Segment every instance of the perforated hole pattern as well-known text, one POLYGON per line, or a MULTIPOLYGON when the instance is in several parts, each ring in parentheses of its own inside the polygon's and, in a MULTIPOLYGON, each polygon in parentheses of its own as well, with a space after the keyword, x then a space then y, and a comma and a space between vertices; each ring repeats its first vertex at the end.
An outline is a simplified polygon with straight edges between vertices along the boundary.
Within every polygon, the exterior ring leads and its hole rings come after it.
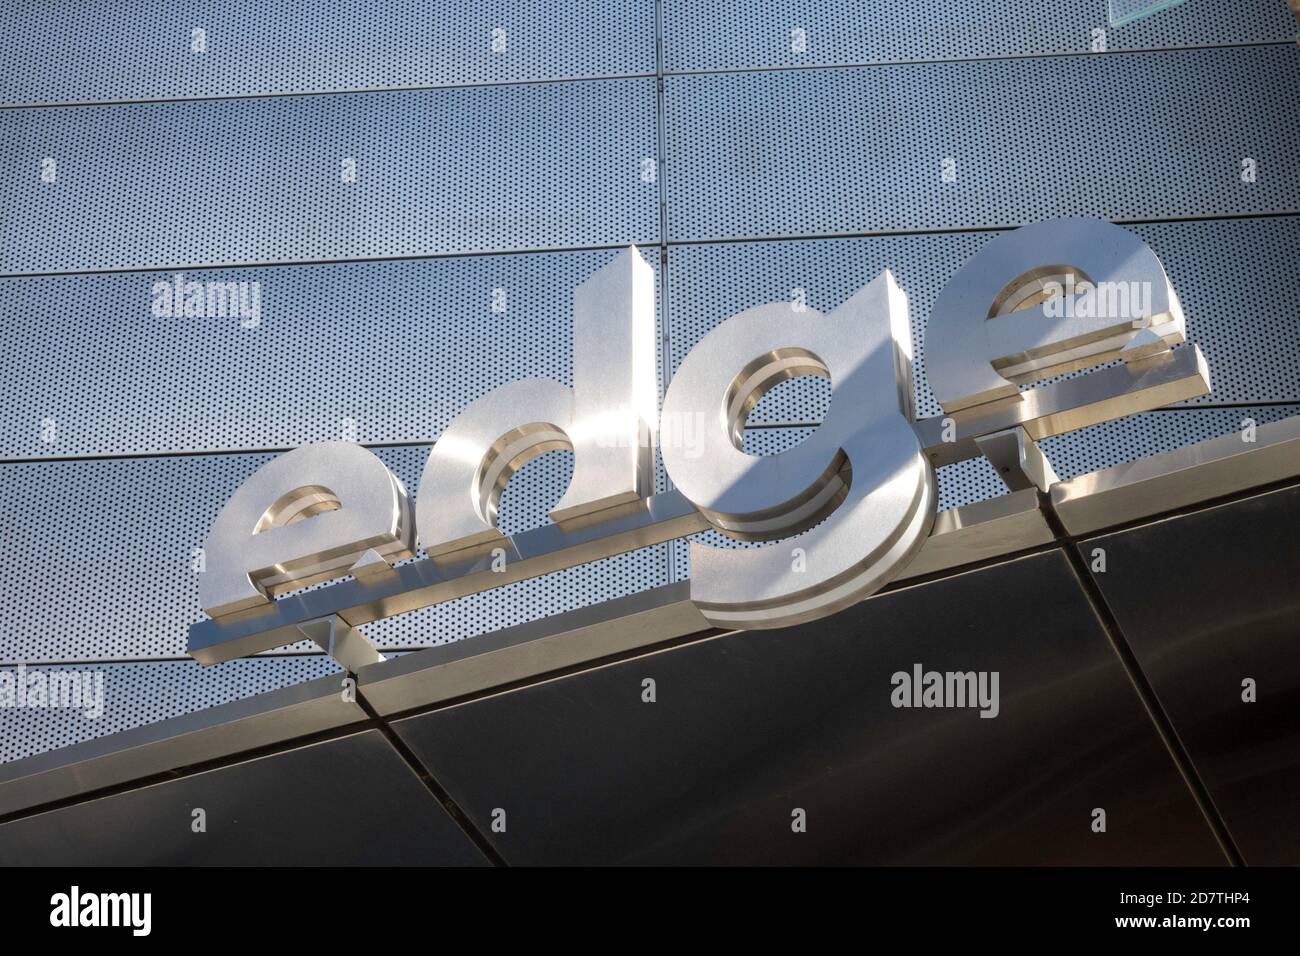
MULTIPOLYGON (((567 0, 560 2, 493 0, 439 4, 435 14, 418 0, 332 0, 307 7, 293 0, 135 0, 128 17, 117 4, 51 4, 46 0, 7 0, 5 32, 0 33, 0 104, 37 104, 299 93, 616 76, 655 72, 654 0, 567 0), (194 51, 194 29, 204 30, 204 52, 194 51), (505 43, 493 48, 494 30, 503 30, 505 43)), ((1267 0, 1189 3, 1156 17, 1107 30, 1107 0, 1055 3, 1031 0, 956 5, 948 0, 865 0, 852 4, 823 0, 664 0, 665 67, 678 72, 1091 52, 1096 28, 1106 29, 1107 49, 1123 50, 1287 41, 1297 31, 1284 6, 1267 0)))
MULTIPOLYGON (((11 319, 0 346, 8 386, 0 394, 0 457, 13 458, 279 448, 342 437, 348 420, 363 443, 428 442, 472 399, 503 382, 536 375, 570 383, 572 290, 614 254, 592 251, 185 272, 195 281, 259 283, 261 312, 257 327, 245 329, 237 318, 155 318, 150 310, 153 283, 173 281, 174 271, 16 278, 0 281, 0 312, 11 319), (492 311, 496 289, 503 292, 505 312, 492 311)), ((1214 391, 1194 404, 1284 401, 1300 397, 1300 288, 1281 264, 1300 261, 1300 218, 1280 217, 1150 224, 1129 227, 1156 248, 1182 300, 1190 334, 1210 361, 1214 391)), ((800 288, 812 308, 828 312, 886 267, 909 295, 918 414, 939 414, 925 378, 924 322, 943 285, 994 232, 916 236, 714 244, 676 247, 669 293, 672 361, 676 364, 709 328, 735 312, 762 302, 792 300, 800 288)), ((809 424, 830 393, 824 379, 784 385, 751 414, 750 424, 809 424)), ((657 271, 658 249, 640 249, 657 271)))
MULTIPOLYGON (((255 327, 244 327, 239 318, 154 317, 151 290, 156 282, 171 283, 176 272, 151 272, 8 279, 0 282, 0 312, 12 319, 0 347, 9 385, 0 394, 0 453, 7 458, 280 448, 345 437, 345 427, 363 443, 429 442, 473 399, 499 385, 521 378, 546 377, 571 385, 573 290, 616 255, 611 251, 510 255, 185 272, 188 281, 259 284, 261 314, 255 327)), ((658 269, 658 248, 641 249, 645 260, 658 269)))
MULTIPOLYGON (((473 398, 504 382, 534 374, 569 382, 572 289, 620 245, 638 243, 658 274, 667 375, 695 341, 730 313, 803 290, 809 305, 827 311, 888 266, 911 297, 918 414, 938 413, 924 378, 923 322, 944 281, 998 228, 1063 214, 1166 221, 1131 226, 1162 255, 1213 372, 1215 392, 1187 408, 1138 415, 1043 443, 1064 478, 1300 411, 1300 294, 1293 280, 1299 244, 1295 151, 1296 29, 1281 2, 1192 2, 1105 33, 1108 55, 1085 53, 1106 16, 1105 0, 958 4, 936 1, 663 0, 666 71, 766 70, 665 78, 665 149, 657 140, 653 1, 443 3, 330 1, 308 6, 284 0, 74 5, 14 0, 0 35, 0 105, 191 99, 195 101, 0 109, 0 272, 49 274, 0 279, 5 387, 0 393, 0 457, 35 460, 0 465, 0 658, 104 671, 106 713, 96 721, 69 710, 0 709, 3 761, 337 671, 323 656, 267 656, 206 668, 178 659, 198 611, 191 557, 224 501, 273 449, 355 433, 414 490, 429 441, 473 398), (254 329, 230 319, 156 319, 149 310, 153 284, 185 266, 242 266, 194 271, 191 279, 259 282, 263 309, 254 329), (719 241, 672 246, 671 271, 659 263, 661 198, 672 239, 719 241), (206 29, 207 53, 188 50, 194 26, 206 29), (357 182, 341 182, 342 158, 357 160, 357 182), (43 159, 57 158, 56 182, 41 182, 43 159), (1253 219, 1176 221, 1236 214, 1282 214, 1253 219), (507 30, 506 51, 490 50, 495 26, 507 30), (1240 179, 1244 157, 1256 160, 1256 182, 1240 179), (506 290, 506 312, 491 311, 496 288, 506 290), (803 29, 806 48, 792 50, 790 28, 803 29), (663 155, 663 177, 643 175, 663 155), (957 180, 940 177, 951 156, 957 180)), ((450 641, 684 577, 686 544, 678 541, 374 624, 368 630, 388 650, 450 641)), ((826 385, 801 380, 780 386, 753 413, 745 447, 770 454, 802 438, 826 412, 826 385)), ((522 468, 503 496, 502 527, 511 533, 541 524, 572 470, 572 455, 553 451, 522 468)), ((939 469, 941 509, 1003 493, 986 461, 939 469)))
POLYGON ((1294 105, 1300 93, 1300 51, 1289 45, 1142 53, 669 77, 667 83, 669 235, 672 240, 736 239, 1009 226, 1057 217, 1086 215, 1120 221, 1296 210, 1300 190, 1300 165, 1295 163, 1294 105), (1242 158, 1252 158, 1266 174, 1244 183, 1242 158))
POLYGON ((1296 26, 1284 6, 1265 0, 1240 0, 1230 3, 1192 1, 1153 18, 1109 29, 1107 0, 960 2, 949 0, 858 0, 852 4, 830 0, 668 0, 665 4, 666 60, 670 71, 698 71, 1060 54, 1092 52, 1097 28, 1105 30, 1106 48, 1110 51, 1285 41, 1297 34, 1296 26))
POLYGON ((562 84, 533 84, 402 92, 0 110, 0 140, 12 146, 0 154, 7 212, 0 269, 13 273, 282 262, 606 245, 657 239, 657 186, 642 180, 643 159, 655 156, 655 82, 651 78, 562 84), (56 160, 54 182, 41 180, 43 159, 56 160), (354 160, 355 181, 346 181, 345 159, 354 160))
POLYGON ((125 16, 122 3, 51 3, 46 0, 5 0, 6 29, 0 35, 0 103, 35 104, 316 92, 530 81, 655 73, 654 0, 485 0, 431 4, 417 0, 329 0, 307 4, 295 0, 133 0, 125 16), (203 52, 194 51, 194 29, 203 30, 203 52))
MULTIPOLYGON (((1160 257, 1177 291, 1187 319, 1188 339, 1203 350, 1211 369, 1212 393, 1189 404, 1289 401, 1300 397, 1300 291, 1292 264, 1300 259, 1300 218, 1279 217, 1131 225, 1127 227, 1150 244, 1160 257)), ((918 417, 937 416, 941 411, 926 381, 924 338, 926 321, 941 289, 969 257, 998 232, 965 233, 821 240, 702 244, 674 247, 668 294, 672 338, 670 357, 674 371, 696 342, 727 316, 758 303, 801 300, 821 312, 831 311, 886 268, 908 295, 912 330, 914 397, 918 417)), ((785 384, 778 401, 775 391, 749 415, 750 425, 802 425, 823 419, 830 386, 825 379, 808 378, 785 384)))

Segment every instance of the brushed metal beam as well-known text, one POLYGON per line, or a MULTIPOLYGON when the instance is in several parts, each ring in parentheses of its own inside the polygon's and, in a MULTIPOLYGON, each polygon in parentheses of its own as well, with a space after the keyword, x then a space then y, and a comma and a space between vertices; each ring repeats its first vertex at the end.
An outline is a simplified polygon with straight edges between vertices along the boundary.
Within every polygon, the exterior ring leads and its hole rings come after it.
POLYGON ((1003 496, 940 512, 936 519, 933 531, 917 556, 895 580, 902 581, 1051 543, 1054 535, 1040 507, 1040 495, 1036 488, 1026 488, 1003 496))
POLYGON ((270 650, 302 639, 297 625, 334 614, 353 627, 588 562, 706 530, 710 525, 680 493, 672 491, 594 515, 589 522, 566 522, 565 526, 548 525, 505 539, 499 545, 460 550, 442 558, 429 558, 393 568, 391 573, 353 580, 278 600, 269 605, 216 620, 201 621, 190 627, 188 653, 202 664, 213 664, 270 650))
POLYGON ((1070 534, 1084 534, 1300 475, 1300 415, 1256 427, 1254 443, 1244 441, 1241 433, 1235 433, 1116 466, 1056 484, 1051 488, 1051 505, 1070 534))

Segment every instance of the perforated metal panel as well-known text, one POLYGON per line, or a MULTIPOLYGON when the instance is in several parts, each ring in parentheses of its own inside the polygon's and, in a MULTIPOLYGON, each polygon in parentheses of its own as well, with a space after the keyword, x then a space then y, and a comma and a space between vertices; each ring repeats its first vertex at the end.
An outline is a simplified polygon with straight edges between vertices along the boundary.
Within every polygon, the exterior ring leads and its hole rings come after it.
MULTIPOLYGON (((141 270, 136 273, 0 279, 5 388, 0 390, 0 458, 31 458, 280 448, 329 437, 411 445, 377 449, 413 493, 429 442, 472 397, 528 374, 569 381, 571 293, 611 252, 499 253, 640 243, 670 299, 663 330, 671 368, 710 327, 737 310, 804 291, 809 304, 826 310, 888 266, 911 296, 919 414, 936 414, 921 351, 925 317, 943 282, 998 228, 1065 214, 1153 220, 1295 212, 1300 185, 1295 146, 1300 57, 1282 0, 1197 0, 1104 33, 1108 55, 1088 54, 1107 2, 872 0, 853 5, 783 0, 662 0, 665 37, 656 37, 653 0, 447 4, 358 0, 72 4, 14 0, 0 32, 0 104, 200 98, 493 83, 472 88, 0 110, 0 273, 141 270), (472 254, 462 258, 196 270, 191 279, 260 282, 261 316, 253 329, 229 318, 154 318, 152 285, 181 267, 472 254), (668 77, 662 118, 670 151, 658 145, 654 79, 564 79, 652 74, 659 51, 669 72, 780 68, 774 72, 668 77), (673 239, 724 242, 673 247, 668 270, 657 257, 661 197, 673 239), (932 231, 929 235, 749 242, 731 240, 932 231), (193 27, 205 28, 206 54, 188 50, 193 27), (802 69, 816 64, 891 63, 858 69, 802 69), (1116 53, 1242 43, 1245 48, 1116 53), (666 181, 644 173, 666 151, 666 181), (343 183, 343 159, 356 159, 356 183, 343 183), (506 51, 490 49, 495 26, 506 29, 506 51), (491 311, 496 288, 506 290, 506 313, 491 311), (804 30, 805 50, 792 49, 791 28, 804 30), (1245 158, 1255 160, 1255 182, 1241 179, 1245 158)), ((93 661, 178 656, 198 611, 192 557, 222 504, 267 453, 0 463, 0 660, 93 661)), ((1043 443, 1063 478, 1300 411, 1300 291, 1294 281, 1300 218, 1283 217, 1133 225, 1164 259, 1213 374, 1215 392, 1193 404, 1276 403, 1149 413, 1043 443)), ((319 656, 264 657, 203 669, 185 660, 106 664, 106 714, 96 722, 64 710, 0 710, 3 761, 335 671, 319 656)), ((444 642, 650 587, 687 573, 684 542, 636 552, 368 626, 387 650, 444 642)), ((777 388, 752 414, 745 447, 769 454, 805 437, 826 412, 827 389, 800 379, 777 388)), ((502 525, 510 533, 540 524, 572 472, 571 454, 552 451, 518 473, 503 497, 502 525)), ((938 470, 941 509, 1003 493, 992 467, 977 459, 938 470)))
MULTIPOLYGON (((957 2, 950 0, 859 0, 853 4, 825 0, 666 0, 664 11, 666 65, 672 71, 685 71, 957 59, 1089 52, 1093 49, 1095 29, 1104 29, 1107 50, 1139 49, 1287 41, 1298 32, 1283 3, 1266 0, 1195 0, 1144 20, 1109 29, 1108 0, 957 2)), ((1152 0, 1120 0, 1121 13, 1148 4, 1152 0)))
POLYGON ((333 673, 343 674, 330 658, 318 656, 243 659, 205 668, 192 661, 150 662, 28 668, 24 673, 9 667, 2 668, 15 678, 21 673, 30 681, 48 682, 52 673, 88 675, 90 684, 80 684, 96 697, 95 686, 102 680, 102 713, 94 717, 94 699, 89 707, 0 707, 0 763, 173 717, 333 673))
MULTIPOLYGON (((185 273, 193 281, 259 283, 261 318, 251 329, 238 317, 155 317, 150 309, 154 282, 172 282, 175 272, 0 279, 0 313, 8 318, 0 349, 8 386, 0 391, 0 455, 9 458, 283 448, 318 440, 348 438, 366 443, 430 442, 469 402, 501 384, 525 377, 548 377, 571 385, 573 290, 615 256, 616 252, 588 252, 197 271, 185 273)), ((641 253, 657 270, 659 254, 653 245, 641 253)))
POLYGON ((658 240, 657 183, 642 181, 643 161, 656 156, 655 87, 651 78, 383 93, 195 101, 104 106, 0 110, 0 180, 5 210, 0 268, 9 273, 73 271, 403 256, 620 244, 658 240), (46 158, 56 160, 53 182, 42 180, 46 158), (346 181, 345 159, 355 160, 355 182, 346 181))
MULTIPOLYGON (((1291 264, 1300 261, 1300 219, 1288 217, 1133 225, 1129 228, 1154 247, 1180 296, 1187 319, 1188 339, 1201 347, 1210 363, 1213 391, 1195 404, 1300 401, 1300 293, 1291 264)), ((763 302, 802 299, 822 312, 835 308, 884 269, 890 269, 908 295, 913 335, 914 393, 919 418, 941 413, 926 380, 924 327, 939 291, 978 248, 998 235, 995 231, 929 235, 691 245, 673 248, 669 300, 670 353, 673 370, 707 331, 734 313, 763 302)), ((800 425, 822 420, 830 390, 824 379, 805 378, 783 385, 751 412, 752 425, 800 425)))
POLYGON ((1297 210, 1300 200, 1300 167, 1295 162, 1295 104, 1300 94, 1300 50, 1284 45, 1163 52, 670 77, 666 82, 670 238, 677 240, 841 234, 1017 225, 1058 216, 1095 216, 1108 219, 1149 219, 1297 210), (1256 160, 1256 181, 1243 182, 1243 158, 1256 160))
POLYGON ((5 0, 5 29, 0 32, 0 103, 23 104, 252 95, 592 77, 655 71, 654 0, 440 0, 435 4, 406 0, 143 0, 95 3, 5 0))
MULTIPOLYGON (((245 454, 43 462, 6 465, 0 469, 0 513, 5 523, 5 554, 0 569, 0 661, 20 662, 129 659, 184 656, 188 625, 204 617, 198 605, 194 559, 220 509, 244 480, 271 455, 245 454)), ((448 642, 649 588, 667 581, 667 553, 662 544, 367 625, 366 630, 382 648, 415 647, 448 642)), ((555 452, 536 459, 515 475, 502 499, 501 529, 511 534, 541 524, 571 477, 571 454, 555 452)), ((376 449, 380 459, 414 492, 429 445, 376 449)))

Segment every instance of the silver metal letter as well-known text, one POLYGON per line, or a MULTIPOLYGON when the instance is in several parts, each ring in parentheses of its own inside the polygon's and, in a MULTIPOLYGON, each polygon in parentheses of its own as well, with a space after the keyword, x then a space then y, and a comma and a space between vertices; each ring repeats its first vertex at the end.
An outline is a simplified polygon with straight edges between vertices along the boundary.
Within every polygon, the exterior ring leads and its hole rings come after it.
POLYGON ((371 451, 350 442, 332 441, 304 446, 268 461, 238 489, 217 518, 205 543, 207 570, 199 577, 200 606, 214 618, 268 603, 272 596, 300 587, 353 573, 363 576, 413 554, 414 532, 411 503, 402 484, 371 451))
POLYGON ((1142 240, 1119 226, 1098 220, 1068 219, 1035 223, 1007 233, 984 245, 944 287, 931 314, 924 339, 927 376, 938 402, 948 414, 1000 399, 1019 397, 1018 385, 1117 359, 1131 362, 1158 354, 1185 340, 1185 323, 1178 299, 1156 255, 1142 240))
POLYGON ((698 443, 663 439, 660 455, 676 486, 718 530, 744 540, 788 538, 783 544, 751 549, 721 549, 691 542, 691 599, 715 626, 755 628, 783 626, 820 617, 856 602, 887 583, 921 547, 933 523, 936 497, 935 479, 912 426, 911 351, 906 297, 887 270, 826 316, 810 308, 795 315, 787 302, 758 306, 725 320, 694 347, 674 376, 665 399, 661 432, 692 433, 686 422, 697 421, 698 443), (833 398, 825 422, 800 445, 774 456, 754 457, 742 451, 743 426, 749 412, 767 390, 786 378, 810 374, 830 377, 833 398), (792 561, 793 547, 803 552, 792 561))
POLYGON ((628 247, 574 292, 573 355, 573 389, 543 378, 509 382, 471 403, 443 432, 434 445, 422 473, 417 502, 420 545, 432 556, 502 540, 495 518, 501 494, 514 472, 534 456, 555 448, 572 448, 576 458, 570 487, 550 513, 555 522, 564 522, 645 497, 653 492, 653 430, 657 404, 654 273, 634 247, 628 247))

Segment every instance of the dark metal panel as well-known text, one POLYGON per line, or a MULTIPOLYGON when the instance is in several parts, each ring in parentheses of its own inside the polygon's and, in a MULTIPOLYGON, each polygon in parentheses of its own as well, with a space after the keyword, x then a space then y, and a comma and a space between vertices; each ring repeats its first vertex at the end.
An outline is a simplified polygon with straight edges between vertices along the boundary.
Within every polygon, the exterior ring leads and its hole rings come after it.
POLYGON ((78 865, 483 865, 486 860, 376 729, 13 821, 0 827, 0 864, 78 865), (206 833, 192 832, 193 810, 206 811, 206 833))
POLYGON ((989 863, 1219 864, 1224 861, 1060 552, 1050 552, 877 597, 829 619, 791 629, 730 634, 400 721, 393 726, 472 819, 487 833, 495 809, 505 810, 506 830, 488 836, 511 863, 989 863), (982 720, 974 710, 893 708, 891 674, 919 665, 936 670, 1000 672, 1000 715, 982 720), (1107 833, 1091 832, 1091 813, 1098 806, 1108 811, 1107 833), (807 811, 807 833, 792 832, 792 811, 807 811), (655 679, 657 703, 642 702, 643 679, 655 679))
POLYGON ((1132 221, 1296 210, 1300 174, 1293 160, 1294 103, 1300 92, 1300 53, 1291 44, 1200 50, 892 65, 832 70, 797 70, 668 77, 665 88, 668 179, 668 234, 672 240, 759 238, 1008 226, 1068 215, 1132 221), (1256 160, 1258 177, 1243 183, 1243 158, 1256 160))
POLYGON ((1106 571, 1092 574, 1248 863, 1279 865, 1300 864, 1300 819, 1295 810, 1300 786, 1300 664, 1300 553, 1295 532, 1300 526, 1300 488, 1293 487, 1084 541, 1078 546, 1092 565, 1094 549, 1104 549, 1106 571), (1243 679, 1257 681, 1257 702, 1243 702, 1243 679))

